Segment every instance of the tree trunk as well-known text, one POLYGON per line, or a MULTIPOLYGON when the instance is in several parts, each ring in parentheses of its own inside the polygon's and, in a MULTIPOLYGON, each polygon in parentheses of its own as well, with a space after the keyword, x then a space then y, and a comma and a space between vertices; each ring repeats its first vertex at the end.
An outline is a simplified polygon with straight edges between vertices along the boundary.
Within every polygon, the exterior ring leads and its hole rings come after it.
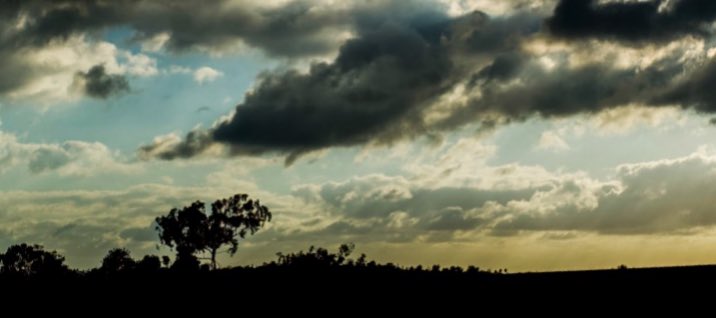
POLYGON ((216 260, 216 253, 217 249, 212 249, 211 252, 211 256, 212 270, 216 270, 217 269, 216 260))

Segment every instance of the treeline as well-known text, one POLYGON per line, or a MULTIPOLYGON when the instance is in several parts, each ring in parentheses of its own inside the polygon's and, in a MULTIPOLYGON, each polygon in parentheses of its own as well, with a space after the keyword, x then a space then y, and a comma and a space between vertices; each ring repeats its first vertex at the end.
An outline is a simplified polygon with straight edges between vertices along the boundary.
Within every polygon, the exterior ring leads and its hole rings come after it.
POLYGON ((241 266, 229 268, 214 269, 213 264, 202 264, 197 260, 189 263, 179 258, 173 260, 168 256, 146 255, 138 259, 133 258, 129 250, 122 248, 110 249, 97 268, 86 270, 71 269, 65 263, 65 257, 55 251, 47 251, 40 245, 22 244, 10 246, 0 257, 0 278, 58 278, 138 275, 143 276, 165 273, 182 274, 197 274, 213 272, 255 272, 278 271, 293 272, 297 271, 308 272, 327 272, 334 271, 351 272, 362 271, 447 273, 460 274, 495 274, 506 273, 506 270, 486 271, 474 266, 464 268, 456 266, 446 267, 435 265, 428 267, 418 266, 402 267, 392 263, 378 263, 372 260, 368 260, 365 254, 352 258, 355 244, 342 244, 335 253, 325 248, 311 246, 308 250, 289 253, 278 253, 275 260, 256 266, 241 266))
POLYGON ((368 260, 364 253, 356 258, 350 258, 356 247, 352 244, 342 244, 335 253, 321 247, 311 247, 306 251, 278 253, 276 260, 256 266, 225 268, 219 268, 215 257, 221 249, 232 255, 238 250, 239 241, 255 233, 271 220, 272 215, 268 208, 245 194, 237 194, 228 198, 217 200, 209 205, 197 200, 186 207, 171 209, 168 214, 155 218, 159 242, 176 253, 173 259, 167 256, 146 255, 138 259, 133 258, 128 250, 123 248, 110 249, 98 267, 88 270, 70 269, 65 263, 65 258, 56 251, 48 251, 39 245, 21 244, 10 246, 0 257, 0 279, 55 278, 150 277, 182 276, 187 277, 196 275, 217 277, 226 273, 252 273, 244 276, 260 276, 264 273, 293 273, 297 271, 319 273, 350 273, 354 276, 364 273, 387 273, 394 274, 400 272, 423 273, 440 273, 480 275, 507 273, 504 269, 493 271, 482 271, 473 265, 467 268, 432 266, 401 267, 391 263, 383 264, 368 260))

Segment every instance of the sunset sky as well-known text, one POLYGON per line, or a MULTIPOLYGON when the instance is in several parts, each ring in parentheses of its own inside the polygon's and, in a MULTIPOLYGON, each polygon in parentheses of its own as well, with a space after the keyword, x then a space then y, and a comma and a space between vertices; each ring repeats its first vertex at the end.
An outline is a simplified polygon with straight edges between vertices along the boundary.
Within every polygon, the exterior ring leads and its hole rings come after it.
POLYGON ((220 265, 257 264, 274 259, 275 253, 352 242, 371 259, 405 265, 467 265, 525 271, 716 263, 716 1, 706 0, 541 0, 210 0, 202 1, 150 0, 0 1, 0 250, 21 242, 41 244, 66 256, 68 265, 79 268, 97 267, 109 248, 127 247, 135 258, 147 254, 172 254, 167 248, 159 248, 153 218, 197 200, 209 201, 244 192, 271 208, 275 219, 257 234, 241 242, 234 258, 221 257, 220 265))

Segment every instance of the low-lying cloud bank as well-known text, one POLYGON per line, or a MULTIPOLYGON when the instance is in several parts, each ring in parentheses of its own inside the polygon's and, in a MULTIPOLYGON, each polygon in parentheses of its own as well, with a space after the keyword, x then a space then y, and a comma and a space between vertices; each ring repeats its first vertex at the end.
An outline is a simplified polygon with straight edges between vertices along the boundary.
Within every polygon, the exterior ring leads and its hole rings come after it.
MULTIPOLYGON (((197 199, 207 202, 239 192, 246 192, 260 199, 271 208, 275 216, 274 222, 242 245, 248 256, 233 262, 249 263, 265 261, 276 251, 300 249, 312 244, 330 245, 350 241, 371 250, 386 251, 379 246, 419 246, 439 254, 475 246, 523 242, 544 248, 567 241, 589 242, 593 245, 617 236, 625 239, 647 235, 655 239, 708 233, 716 223, 712 210, 716 175, 716 155, 704 149, 686 157, 620 165, 614 169, 614 177, 600 179, 581 173, 550 171, 542 167, 516 164, 492 165, 488 163, 495 149, 470 139, 464 139, 431 152, 405 154, 406 163, 400 175, 371 174, 325 183, 294 184, 291 193, 278 194, 263 190, 251 181, 250 171, 236 171, 231 164, 191 186, 148 184, 110 191, 5 191, 0 198, 0 242, 4 244, 22 241, 42 243, 77 258, 77 266, 93 266, 110 247, 126 246, 138 253, 155 253, 156 235, 152 227, 152 218, 197 199), (227 177, 239 174, 243 182, 227 177)), ((513 256, 508 249, 490 259, 497 264, 513 256)), ((418 257, 407 255, 391 257, 382 255, 390 261, 416 261, 418 257)))

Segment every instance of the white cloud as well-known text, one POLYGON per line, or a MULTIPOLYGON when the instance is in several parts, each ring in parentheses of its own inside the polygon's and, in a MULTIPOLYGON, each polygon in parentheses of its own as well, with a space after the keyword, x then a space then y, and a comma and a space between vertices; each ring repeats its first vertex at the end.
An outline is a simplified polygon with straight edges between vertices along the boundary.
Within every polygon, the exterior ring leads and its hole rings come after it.
POLYGON ((146 55, 142 54, 134 54, 125 51, 120 55, 126 60, 125 64, 121 65, 123 70, 125 74, 140 76, 144 77, 157 75, 158 73, 157 64, 156 60, 146 55))
POLYGON ((541 135, 537 145, 537 149, 546 150, 558 151, 562 151, 569 150, 569 146, 565 140, 558 134, 552 131, 544 131, 541 135))
POLYGON ((552 41, 547 37, 538 36, 530 38, 523 44, 523 48, 532 55, 559 61, 565 61, 567 66, 574 68, 589 65, 598 65, 606 61, 610 61, 610 65, 618 69, 645 69, 665 59, 673 58, 679 60, 686 66, 690 67, 703 61, 708 55, 708 50, 705 46, 704 40, 693 37, 685 37, 679 40, 671 42, 666 45, 654 44, 637 47, 622 45, 618 43, 603 41, 584 41, 572 44, 562 41, 552 41))
POLYGON ((188 67, 177 65, 171 65, 167 71, 170 74, 188 74, 192 73, 192 69, 188 67))
POLYGON ((308 184, 294 187, 294 195, 330 215, 331 225, 323 228, 323 236, 338 235, 359 242, 369 242, 398 239, 402 241, 418 242, 423 240, 434 241, 476 240, 491 236, 515 237, 539 233, 570 233, 564 238, 569 239, 589 233, 631 235, 660 235, 700 233, 716 226, 716 216, 713 212, 716 183, 716 153, 704 148, 686 157, 617 165, 611 177, 596 178, 582 172, 549 171, 541 166, 528 166, 517 164, 489 165, 493 153, 488 146, 473 139, 462 139, 436 149, 410 154, 404 158, 404 174, 394 175, 374 174, 353 177, 348 180, 308 184), (394 232, 398 223, 401 229, 399 234, 394 232))
POLYGON ((162 32, 157 34, 152 37, 141 42, 141 47, 142 51, 151 52, 158 52, 164 49, 165 45, 171 38, 171 34, 167 32, 162 32))
MULTIPOLYGON (((559 204, 545 204, 543 199, 527 204, 519 213, 513 213, 511 218, 503 220, 494 226, 498 229, 537 231, 560 230, 571 230, 625 234, 688 233, 698 233, 702 230, 716 225, 716 215, 713 211, 716 183, 716 154, 701 151, 685 157, 623 165, 617 167, 618 176, 611 184, 592 181, 591 186, 574 188, 563 196, 546 195, 545 198, 554 197, 559 204)), ((518 211, 511 207, 507 206, 508 211, 518 211)))
POLYGON ((210 67, 203 66, 199 68, 194 71, 193 75, 194 79, 197 83, 202 84, 214 81, 223 76, 223 73, 210 67))
POLYGON ((158 74, 155 59, 141 53, 135 54, 118 48, 112 43, 101 41, 95 42, 87 40, 84 36, 73 36, 64 41, 56 41, 38 49, 25 52, 19 58, 27 64, 27 68, 31 71, 32 77, 22 86, 7 93, 7 97, 18 100, 31 100, 38 101, 44 105, 65 101, 75 100, 81 96, 80 92, 72 87, 77 72, 85 72, 97 65, 104 65, 107 74, 123 74, 137 76, 152 76, 158 74))
POLYGON ((142 170, 139 166, 122 162, 119 154, 110 150, 106 145, 98 142, 66 141, 62 143, 22 143, 15 135, 0 131, 0 174, 16 167, 25 165, 28 170, 33 173, 40 173, 53 172, 63 176, 85 176, 118 172, 123 173, 133 173, 142 170))
POLYGON ((500 1, 484 0, 438 0, 438 2, 444 5, 451 16, 458 16, 471 13, 477 10, 485 12, 491 15, 502 15, 507 14, 519 8, 528 9, 533 12, 540 10, 545 11, 551 10, 553 8, 554 0, 504 0, 500 1))
POLYGON ((656 127, 668 125, 681 125, 685 123, 685 118, 684 114, 680 109, 673 107, 652 108, 641 106, 630 105, 628 106, 604 110, 592 117, 589 124, 595 128, 598 133, 605 135, 623 135, 639 127, 656 127))

